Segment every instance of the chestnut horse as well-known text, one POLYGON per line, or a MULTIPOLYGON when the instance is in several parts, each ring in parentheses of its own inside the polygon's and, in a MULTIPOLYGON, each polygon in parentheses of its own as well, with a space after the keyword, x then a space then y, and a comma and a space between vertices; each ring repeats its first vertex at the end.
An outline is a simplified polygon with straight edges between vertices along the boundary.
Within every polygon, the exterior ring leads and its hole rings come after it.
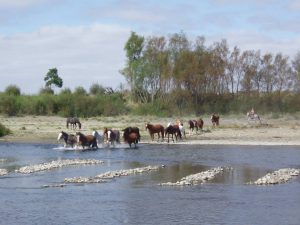
POLYGON ((86 146, 94 148, 97 148, 98 149, 97 141, 95 136, 91 135, 85 135, 80 132, 76 132, 76 134, 78 145, 80 144, 83 148, 84 150, 85 146, 86 146))
POLYGON ((74 146, 77 142, 76 136, 72 134, 70 134, 70 135, 63 131, 61 131, 58 136, 57 140, 59 141, 59 140, 63 139, 65 143, 64 146, 64 147, 71 146, 73 148, 74 146))
POLYGON ((198 131, 198 129, 203 130, 204 121, 200 118, 197 120, 195 120, 196 127, 196 131, 198 131))
POLYGON ((148 128, 149 133, 151 137, 152 141, 154 141, 154 134, 157 133, 158 135, 158 141, 160 138, 160 133, 162 137, 162 141, 164 138, 164 126, 160 125, 162 124, 157 124, 153 125, 153 124, 148 123, 145 125, 146 131, 148 128))
POLYGON ((213 114, 212 113, 211 119, 212 125, 215 126, 219 126, 219 117, 220 119, 219 115, 213 114))
POLYGON ((165 130, 165 135, 168 135, 168 144, 169 142, 169 136, 171 133, 173 142, 175 142, 173 136, 174 134, 177 142, 177 137, 179 136, 181 140, 182 138, 182 137, 180 129, 178 125, 169 125, 165 130))
POLYGON ((137 144, 139 140, 140 142, 140 137, 139 128, 137 127, 128 127, 123 130, 121 131, 123 131, 123 135, 124 141, 128 143, 131 149, 131 144, 134 143, 136 149, 136 144, 137 144))

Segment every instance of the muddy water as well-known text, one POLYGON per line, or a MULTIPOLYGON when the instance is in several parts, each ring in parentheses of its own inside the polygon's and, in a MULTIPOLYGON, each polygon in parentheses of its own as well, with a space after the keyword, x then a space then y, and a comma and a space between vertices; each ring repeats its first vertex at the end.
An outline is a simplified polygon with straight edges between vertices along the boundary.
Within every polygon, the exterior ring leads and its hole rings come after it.
POLYGON ((267 186, 246 185, 246 183, 256 180, 269 172, 282 168, 300 168, 300 147, 284 146, 212 146, 190 145, 140 145, 138 150, 129 149, 124 145, 111 149, 102 149, 95 151, 83 151, 65 150, 54 145, 38 144, 8 144, 0 143, 0 168, 5 169, 10 173, 0 177, 0 224, 299 224, 300 218, 300 178, 296 177, 286 184, 267 186), (157 170, 144 173, 114 178, 105 183, 83 184, 64 183, 64 178, 77 177, 91 177, 109 171, 142 167, 151 165, 166 165, 157 170), (90 159, 103 160, 104 164, 67 166, 25 175, 15 171, 24 166, 44 163, 63 159, 90 159), (232 168, 217 176, 212 180, 199 185, 179 187, 162 186, 158 183, 175 182, 188 175, 208 170, 219 166, 232 168))

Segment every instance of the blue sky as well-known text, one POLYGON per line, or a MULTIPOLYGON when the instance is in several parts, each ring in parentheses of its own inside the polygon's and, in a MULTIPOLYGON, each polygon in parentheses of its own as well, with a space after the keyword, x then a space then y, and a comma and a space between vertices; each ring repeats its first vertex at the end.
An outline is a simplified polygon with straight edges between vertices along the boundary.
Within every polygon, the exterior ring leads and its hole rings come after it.
POLYGON ((64 86, 73 89, 78 86, 82 86, 88 90, 93 83, 97 83, 115 88, 126 81, 118 71, 124 67, 125 61, 124 45, 132 30, 141 35, 167 36, 176 32, 182 31, 191 39, 197 36, 205 36, 207 45, 225 38, 232 49, 236 45, 243 50, 260 50, 264 53, 269 52, 276 54, 280 52, 292 59, 300 49, 300 0, 200 0, 191 1, 179 0, 173 1, 151 0, 146 1, 132 0, 99 1, 93 0, 0 0, 0 92, 12 83, 19 86, 22 92, 30 94, 37 93, 44 84, 43 79, 49 68, 56 67, 64 82, 64 86))

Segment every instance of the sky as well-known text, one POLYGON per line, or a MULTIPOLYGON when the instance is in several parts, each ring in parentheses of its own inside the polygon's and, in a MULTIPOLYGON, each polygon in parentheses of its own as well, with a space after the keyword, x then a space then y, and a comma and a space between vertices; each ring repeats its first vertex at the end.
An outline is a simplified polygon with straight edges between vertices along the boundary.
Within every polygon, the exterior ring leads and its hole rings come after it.
POLYGON ((204 36, 206 40, 206 46, 225 38, 230 48, 237 46, 242 50, 259 50, 263 53, 281 53, 291 59, 300 51, 300 0, 163 0, 149 0, 145 1, 137 0, 81 0, 0 0, 0 92, 5 90, 8 85, 17 85, 23 94, 37 94, 41 88, 45 85, 44 78, 50 68, 58 68, 58 75, 63 79, 64 85, 72 90, 79 86, 84 87, 88 92, 91 85, 96 83, 106 87, 119 88, 121 83, 126 85, 126 81, 119 71, 124 68, 126 61, 124 46, 132 31, 144 36, 167 36, 175 33, 184 32, 190 40, 198 36, 204 36))

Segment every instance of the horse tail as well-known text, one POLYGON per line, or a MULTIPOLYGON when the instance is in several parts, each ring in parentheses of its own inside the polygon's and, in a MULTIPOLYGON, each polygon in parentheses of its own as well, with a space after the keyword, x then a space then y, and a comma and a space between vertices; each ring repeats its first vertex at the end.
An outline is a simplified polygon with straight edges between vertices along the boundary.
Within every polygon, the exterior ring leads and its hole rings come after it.
POLYGON ((163 126, 161 127, 162 139, 164 139, 164 136, 165 130, 163 126))
POLYGON ((79 130, 80 128, 81 130, 81 124, 78 119, 79 130))

